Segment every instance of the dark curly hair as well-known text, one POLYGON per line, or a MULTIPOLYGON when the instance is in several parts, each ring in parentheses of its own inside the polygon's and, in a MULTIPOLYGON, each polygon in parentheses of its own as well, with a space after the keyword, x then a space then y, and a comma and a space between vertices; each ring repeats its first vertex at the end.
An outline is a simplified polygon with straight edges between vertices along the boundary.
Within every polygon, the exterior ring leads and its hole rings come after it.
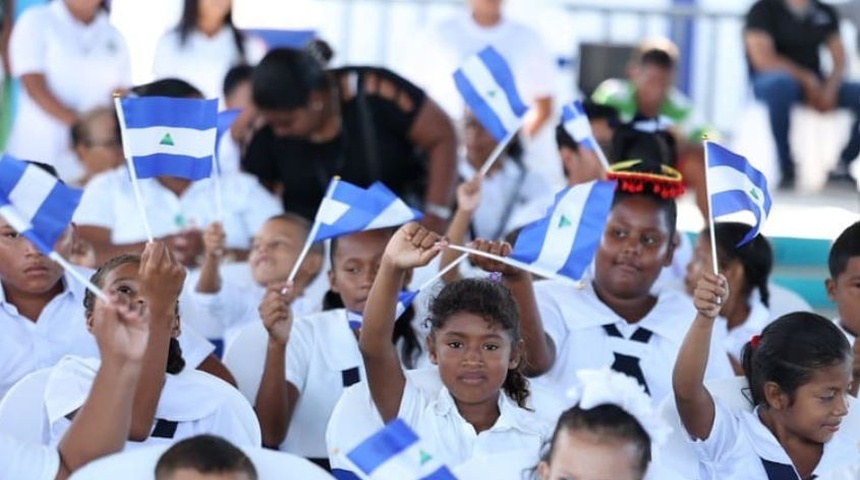
MULTIPOLYGON (((519 315, 516 302, 509 289, 499 282, 477 278, 466 278, 454 282, 445 286, 431 302, 428 321, 431 329, 430 335, 435 336, 436 331, 444 327, 450 317, 458 313, 470 313, 481 317, 491 326, 501 327, 510 336, 512 345, 517 345, 521 339, 519 329, 519 315)), ((530 394, 528 381, 522 371, 524 361, 520 361, 516 368, 509 369, 502 387, 507 395, 521 407, 526 409, 526 401, 530 394)))
MULTIPOLYGON (((141 256, 136 254, 130 254, 126 253, 114 257, 110 259, 97 269, 90 279, 91 283, 98 288, 103 288, 104 284, 105 278, 110 272, 119 267, 126 264, 134 264, 139 265, 141 261, 141 256)), ((165 372, 172 374, 176 374, 181 372, 185 366, 185 362, 179 342, 176 338, 171 338, 165 372)), ((94 293, 90 289, 86 289, 83 301, 85 312, 87 318, 93 314, 96 298, 94 293)), ((179 317, 179 306, 177 301, 175 308, 175 314, 179 317)))

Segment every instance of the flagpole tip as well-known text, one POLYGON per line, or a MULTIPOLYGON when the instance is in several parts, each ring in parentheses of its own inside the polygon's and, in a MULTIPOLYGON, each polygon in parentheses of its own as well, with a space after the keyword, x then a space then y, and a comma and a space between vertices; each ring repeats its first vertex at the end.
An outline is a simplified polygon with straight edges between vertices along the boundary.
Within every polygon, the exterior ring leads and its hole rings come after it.
POLYGON ((707 133, 703 133, 702 136, 702 140, 706 142, 710 140, 709 135, 707 133))

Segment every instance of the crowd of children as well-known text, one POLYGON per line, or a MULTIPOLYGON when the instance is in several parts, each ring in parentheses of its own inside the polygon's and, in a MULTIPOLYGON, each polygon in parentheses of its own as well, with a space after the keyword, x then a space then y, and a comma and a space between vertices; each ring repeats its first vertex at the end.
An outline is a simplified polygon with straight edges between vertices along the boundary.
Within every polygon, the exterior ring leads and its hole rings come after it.
MULTIPOLYGON (((676 51, 663 44, 644 43, 631 64, 630 80, 608 80, 584 106, 595 138, 613 164, 605 170, 595 150, 576 141, 561 123, 555 135, 567 187, 602 179, 615 181, 614 196, 590 267, 581 282, 538 276, 507 261, 522 226, 540 218, 553 201, 553 183, 525 166, 517 140, 507 146, 492 169, 479 173, 498 143, 470 111, 463 112, 462 153, 455 164, 453 124, 428 95, 392 71, 375 68, 327 69, 313 50, 274 49, 253 69, 257 49, 232 26, 229 8, 188 0, 181 25, 158 44, 169 78, 132 88, 133 95, 201 98, 218 90, 210 81, 196 86, 195 51, 215 52, 216 41, 230 47, 229 56, 209 63, 225 78, 224 101, 244 108, 232 130, 219 140, 223 157, 220 184, 162 176, 139 181, 150 226, 144 229, 121 151, 119 125, 108 108, 73 117, 71 140, 82 167, 67 182, 85 186, 81 205, 53 248, 109 298, 100 298, 32 244, 10 221, 0 215, 0 422, 18 421, 2 415, 9 402, 38 404, 41 440, 24 442, 0 432, 0 479, 61 478, 104 455, 160 445, 170 445, 152 469, 155 479, 262 478, 246 452, 263 447, 301 457, 342 479, 362 478, 361 467, 345 461, 346 451, 398 418, 422 441, 421 463, 434 461, 468 478, 669 480, 683 477, 665 460, 668 435, 682 436, 689 444, 700 479, 822 480, 860 469, 860 423, 851 415, 860 380, 860 222, 850 225, 831 245, 825 287, 839 314, 833 321, 814 313, 798 296, 771 283, 775 260, 770 242, 760 234, 739 247, 750 226, 733 222, 713 222, 692 241, 677 228, 677 200, 688 183, 706 216, 701 150, 689 134, 702 131, 672 83, 676 51), (425 206, 425 220, 399 226, 360 230, 305 246, 314 231, 313 217, 331 175, 345 172, 357 182, 380 176, 398 184, 391 187, 425 206), (715 384, 737 376, 750 400, 739 411, 715 384), (339 410, 363 413, 352 428, 329 424, 339 410), (212 207, 216 187, 223 192, 221 213, 212 207), (680 125, 667 131, 660 125, 667 115, 680 125), (467 257, 451 247, 465 245, 476 251, 467 257), (678 419, 681 431, 670 433, 670 418, 678 419), (404 291, 416 301, 401 305, 404 291)), ((55 0, 54 10, 82 8, 73 0, 55 0)))

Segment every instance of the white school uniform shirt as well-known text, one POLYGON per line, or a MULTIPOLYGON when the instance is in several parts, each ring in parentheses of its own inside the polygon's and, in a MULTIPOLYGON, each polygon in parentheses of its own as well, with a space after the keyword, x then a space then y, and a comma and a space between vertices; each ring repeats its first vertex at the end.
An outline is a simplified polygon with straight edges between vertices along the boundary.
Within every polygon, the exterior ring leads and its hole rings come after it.
MULTIPOLYGON (((752 411, 744 411, 734 414, 716 398, 714 422, 709 437, 704 440, 691 440, 699 460, 713 478, 729 480, 768 480, 762 459, 786 465, 792 465, 790 458, 774 436, 760 421, 757 408, 752 411)), ((821 478, 831 471, 836 471, 856 463, 858 454, 857 447, 839 431, 824 445, 823 454, 813 473, 817 478, 821 478)))
POLYGON ((0 476, 0 480, 54 480, 59 470, 60 464, 59 454, 56 449, 46 446, 30 444, 25 444, 15 438, 0 434, 0 476))
MULTIPOLYGON (((219 293, 199 293, 190 288, 188 298, 193 303, 196 312, 201 315, 201 319, 206 321, 206 326, 196 326, 208 338, 223 338, 225 348, 233 342, 244 327, 249 324, 261 321, 258 308, 267 290, 257 284, 247 285, 235 285, 231 283, 229 278, 225 278, 219 293)), ((320 298, 313 299, 304 295, 292 301, 290 305, 294 319, 319 312, 322 306, 322 302, 320 298)))
MULTIPOLYGON (((27 74, 43 74, 49 91, 65 106, 79 114, 98 106, 111 105, 113 91, 132 85, 130 60, 125 41, 119 31, 110 24, 108 14, 100 9, 90 24, 83 24, 72 16, 64 0, 59 0, 27 9, 16 22, 10 40, 10 59, 13 76, 17 78, 27 74)), ((79 177, 83 171, 70 149, 69 128, 49 115, 22 89, 14 122, 7 146, 7 152, 19 158, 39 161, 54 165, 63 179, 68 181, 79 177)))
POLYGON ((205 98, 218 98, 222 100, 223 84, 225 76, 231 67, 245 63, 255 66, 265 53, 265 46, 261 41, 246 37, 243 43, 245 54, 244 59, 236 46, 233 33, 229 26, 224 25, 215 35, 210 37, 195 28, 191 30, 184 44, 181 43, 178 29, 169 30, 160 38, 156 48, 153 66, 153 72, 156 79, 169 78, 178 78, 186 81, 201 91, 205 98))
MULTIPOLYGON (((486 176, 482 181, 481 190, 482 200, 472 216, 472 232, 479 238, 494 240, 502 239, 507 233, 542 217, 548 207, 552 205, 554 199, 552 186, 540 175, 518 165, 511 158, 502 158, 500 169, 486 176), (503 217, 508 213, 507 220, 503 217)), ((465 159, 461 159, 458 164, 460 178, 471 179, 477 172, 465 159)))
POLYGON ((491 45, 506 59, 514 75, 520 97, 528 106, 536 98, 553 96, 556 74, 554 60, 537 31, 526 25, 504 17, 494 26, 484 27, 477 24, 469 12, 462 12, 435 24, 422 35, 418 54, 412 56, 404 70, 407 77, 421 87, 454 119, 462 118, 464 111, 464 103, 456 88, 451 73, 460 67, 466 58, 491 45))
MULTIPOLYGON (((66 355, 98 357, 98 348, 94 338, 87 329, 83 304, 84 287, 67 273, 62 277, 63 291, 49 301, 35 322, 20 314, 16 306, 6 301, 4 289, 0 286, 0 398, 19 380, 31 372, 52 366, 66 355)), ((214 351, 214 346, 188 326, 183 325, 179 340, 186 363, 191 369, 197 366, 214 351)), ((92 270, 76 267, 85 278, 91 277, 92 270)))
MULTIPOLYGON (((541 447, 551 435, 554 425, 545 418, 532 411, 521 408, 501 390, 499 394, 498 403, 500 416, 491 428, 480 433, 460 415, 453 398, 445 386, 435 389, 421 388, 412 377, 407 376, 398 414, 416 433, 422 441, 422 445, 442 463, 450 467, 456 467, 467 462, 477 462, 483 457, 498 458, 498 454, 509 453, 509 461, 497 466, 506 472, 520 472, 538 464, 541 447)), ((486 478, 496 478, 492 471, 485 471, 486 478)))
MULTIPOLYGON (((125 244, 147 241, 146 234, 132 188, 128 171, 125 165, 95 176, 86 186, 80 204, 73 217, 76 224, 100 227, 111 230, 111 241, 115 244, 125 244)), ((138 180, 148 220, 154 237, 158 238, 177 233, 184 228, 194 227, 203 229, 217 219, 215 183, 211 178, 192 182, 179 197, 153 178, 138 180)), ((223 203, 225 242, 228 248, 249 249, 253 235, 270 217, 282 213, 282 204, 260 185, 254 177, 243 173, 222 176, 220 181, 223 203)))
POLYGON ((839 329, 845 336, 849 343, 853 348, 856 340, 856 336, 844 328, 841 322, 841 319, 838 317, 832 320, 839 329))
MULTIPOLYGON (((563 397, 570 388, 578 385, 575 371, 582 369, 595 369, 613 365, 614 352, 637 357, 652 398, 656 404, 672 392, 671 376, 677 355, 684 337, 696 314, 691 301, 683 294, 672 289, 666 289, 657 298, 657 302, 648 314, 636 324, 629 324, 600 300, 595 293, 591 282, 585 282, 582 290, 564 281, 546 280, 535 282, 534 290, 544 330, 555 343, 556 359, 550 370, 534 381, 563 397), (630 340, 631 336, 640 326, 654 332, 647 344, 630 340), (602 326, 608 324, 616 326, 624 339, 610 337, 602 326)), ((705 378, 724 378, 734 376, 719 333, 712 336, 710 355, 705 378)))
MULTIPOLYGON (((218 389, 211 384, 202 382, 193 376, 185 375, 184 371, 177 374, 165 374, 165 380, 155 413, 154 432, 158 429, 158 420, 176 422, 175 430, 168 438, 154 434, 142 442, 127 442, 126 448, 167 443, 171 444, 183 439, 202 434, 210 434, 223 437, 235 444, 248 446, 254 440, 250 438, 239 416, 218 389)), ((72 423, 66 416, 77 411, 86 401, 101 362, 95 359, 71 356, 63 358, 52 370, 47 381, 44 397, 45 409, 50 432, 50 445, 57 445, 72 423)), ((225 384, 223 388, 232 388, 225 384)))

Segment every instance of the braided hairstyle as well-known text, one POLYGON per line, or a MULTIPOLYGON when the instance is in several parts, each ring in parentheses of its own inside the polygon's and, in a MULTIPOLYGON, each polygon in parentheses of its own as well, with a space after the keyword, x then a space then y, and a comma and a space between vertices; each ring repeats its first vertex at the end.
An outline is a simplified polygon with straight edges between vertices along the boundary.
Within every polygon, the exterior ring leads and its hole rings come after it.
MULTIPOLYGON (((519 328, 519 316, 516 303, 510 291, 499 282, 477 278, 469 278, 459 280, 445 286, 431 303, 429 323, 431 337, 435 337, 436 332, 444 327, 450 317, 458 313, 470 313, 481 317, 491 326, 501 327, 510 337, 512 346, 517 346, 521 339, 519 328)), ((502 387, 506 394, 522 408, 526 408, 526 401, 530 394, 528 381, 522 371, 524 362, 520 361, 517 367, 509 369, 502 387)))
MULTIPOLYGON (((110 272, 119 267, 126 264, 131 264, 140 265, 141 259, 140 255, 134 254, 122 254, 110 259, 97 269, 90 279, 91 283, 99 288, 103 288, 104 284, 105 278, 110 272)), ((165 369, 166 373, 175 374, 179 373, 185 368, 185 362, 179 342, 176 338, 171 338, 169 348, 167 362, 165 369)), ((86 318, 92 315, 95 307, 96 298, 94 293, 91 290, 87 289, 84 296, 83 303, 86 318)), ((174 314, 179 317, 179 305, 177 301, 174 314)))

